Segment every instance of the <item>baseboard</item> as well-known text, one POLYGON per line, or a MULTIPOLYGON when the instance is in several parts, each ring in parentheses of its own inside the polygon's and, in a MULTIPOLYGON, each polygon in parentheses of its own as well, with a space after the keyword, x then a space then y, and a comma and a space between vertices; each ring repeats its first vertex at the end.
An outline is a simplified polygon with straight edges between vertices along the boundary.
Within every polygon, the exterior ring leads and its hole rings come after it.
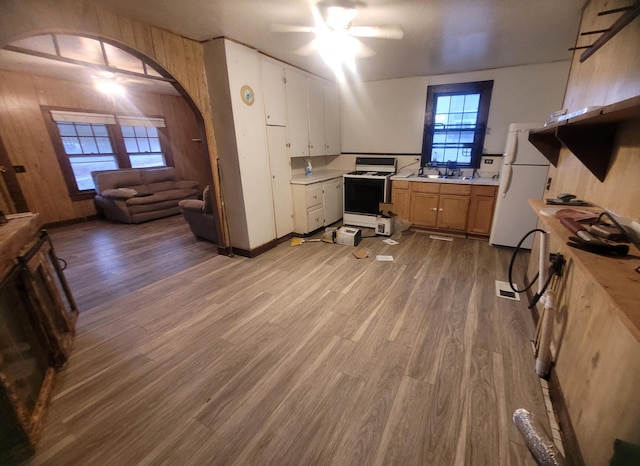
POLYGON ((57 222, 47 223, 43 225, 43 228, 54 228, 72 225, 98 219, 101 216, 95 215, 84 217, 66 220, 57 222))
POLYGON ((276 239, 269 242, 256 248, 249 250, 233 247, 232 250, 235 254, 246 257, 251 258, 257 257, 259 255, 277 246, 278 243, 276 239))

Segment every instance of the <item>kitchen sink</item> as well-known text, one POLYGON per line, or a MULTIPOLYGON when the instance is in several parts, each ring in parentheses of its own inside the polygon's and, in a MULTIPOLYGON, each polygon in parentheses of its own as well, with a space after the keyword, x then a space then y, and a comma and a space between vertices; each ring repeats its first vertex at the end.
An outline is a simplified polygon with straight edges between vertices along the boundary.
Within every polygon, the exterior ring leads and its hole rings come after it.
POLYGON ((429 174, 427 175, 417 175, 421 177, 426 177, 430 179, 440 179, 459 180, 471 180, 474 178, 470 176, 462 176, 442 175, 429 174))

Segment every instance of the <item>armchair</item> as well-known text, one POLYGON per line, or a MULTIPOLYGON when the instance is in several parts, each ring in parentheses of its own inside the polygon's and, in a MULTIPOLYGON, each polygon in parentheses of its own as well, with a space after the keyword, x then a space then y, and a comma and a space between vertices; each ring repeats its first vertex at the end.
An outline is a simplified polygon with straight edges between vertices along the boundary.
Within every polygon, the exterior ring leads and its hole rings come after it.
POLYGON ((181 213, 187 222, 192 232, 197 238, 207 240, 217 244, 218 240, 217 235, 216 217, 214 214, 211 199, 210 186, 206 186, 203 192, 203 200, 192 199, 182 200, 178 203, 181 213))

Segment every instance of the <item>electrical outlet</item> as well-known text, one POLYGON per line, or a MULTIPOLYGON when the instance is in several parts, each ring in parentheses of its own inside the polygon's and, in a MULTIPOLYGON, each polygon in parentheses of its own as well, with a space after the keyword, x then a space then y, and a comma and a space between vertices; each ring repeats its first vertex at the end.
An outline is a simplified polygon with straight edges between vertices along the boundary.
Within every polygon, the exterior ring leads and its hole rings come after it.
POLYGON ((484 164, 491 165, 493 164, 493 159, 488 158, 484 160, 484 164))

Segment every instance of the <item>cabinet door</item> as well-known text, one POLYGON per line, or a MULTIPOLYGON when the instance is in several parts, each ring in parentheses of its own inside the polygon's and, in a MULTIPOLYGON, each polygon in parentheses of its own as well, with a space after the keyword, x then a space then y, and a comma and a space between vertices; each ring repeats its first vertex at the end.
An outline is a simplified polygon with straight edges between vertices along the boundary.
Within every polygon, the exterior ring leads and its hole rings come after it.
POLYGON ((326 155, 339 155, 341 152, 341 115, 338 91, 336 84, 332 83, 324 83, 325 133, 325 151, 326 155))
POLYGON ((273 202, 277 238, 281 238, 289 233, 293 232, 293 210, 292 195, 290 181, 291 173, 290 160, 287 155, 286 140, 286 128, 277 126, 267 126, 267 136, 269 151, 269 159, 271 174, 273 202))
POLYGON ((310 232, 322 227, 325 224, 324 219, 324 214, 322 205, 308 211, 308 227, 305 233, 310 232))
POLYGON ((469 196, 450 194, 440 194, 438 209, 437 227, 439 228, 464 231, 466 228, 467 216, 469 205, 469 196))
POLYGON ((392 197, 391 201, 393 205, 393 211, 398 217, 406 220, 410 220, 410 192, 409 188, 410 186, 408 181, 392 181, 392 197))
POLYGON ((322 185, 318 183, 315 183, 306 187, 306 204, 307 210, 315 206, 322 204, 323 198, 323 190, 322 185))
POLYGON ((435 227, 437 222, 438 208, 438 203, 439 195, 434 193, 414 192, 411 196, 411 204, 410 209, 411 215, 410 219, 413 225, 428 227, 435 227))
POLYGON ((286 84, 287 116, 288 139, 289 157, 301 157, 309 155, 308 131, 309 131, 308 121, 306 76, 298 72, 290 70, 285 70, 286 84))
POLYGON ((343 216, 343 179, 337 179, 323 185, 324 217, 324 225, 328 225, 337 221, 343 216))
POLYGON ((494 211, 496 187, 490 186, 473 186, 470 202, 467 225, 467 232, 471 234, 486 235, 490 234, 494 211))
POLYGON ((284 69, 277 65, 268 61, 262 60, 261 64, 262 70, 262 75, 264 99, 265 115, 267 125, 282 126, 286 126, 286 95, 284 69))
POLYGON ((307 78, 308 111, 309 127, 309 155, 316 156, 325 155, 325 121, 324 98, 324 86, 322 81, 314 78, 307 78))

